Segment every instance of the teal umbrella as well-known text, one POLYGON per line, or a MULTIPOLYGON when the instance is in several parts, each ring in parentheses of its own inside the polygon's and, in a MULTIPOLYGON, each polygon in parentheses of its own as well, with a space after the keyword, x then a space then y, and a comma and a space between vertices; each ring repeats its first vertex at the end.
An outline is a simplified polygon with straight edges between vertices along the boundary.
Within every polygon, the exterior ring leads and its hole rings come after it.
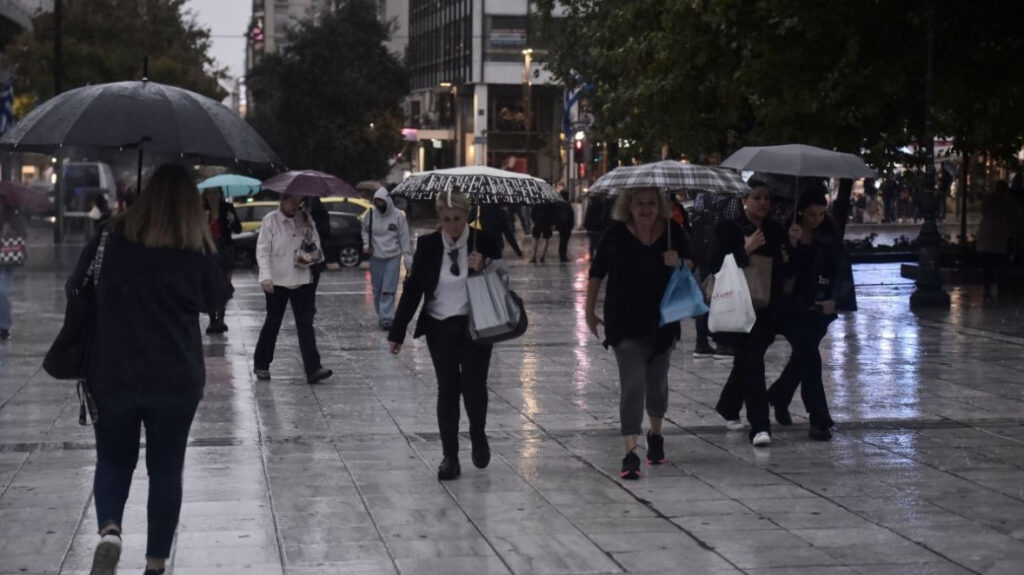
POLYGON ((197 186, 201 191, 210 188, 220 188, 226 198, 242 197, 252 195, 259 191, 261 184, 260 180, 253 178, 235 174, 222 174, 207 179, 199 183, 197 186))

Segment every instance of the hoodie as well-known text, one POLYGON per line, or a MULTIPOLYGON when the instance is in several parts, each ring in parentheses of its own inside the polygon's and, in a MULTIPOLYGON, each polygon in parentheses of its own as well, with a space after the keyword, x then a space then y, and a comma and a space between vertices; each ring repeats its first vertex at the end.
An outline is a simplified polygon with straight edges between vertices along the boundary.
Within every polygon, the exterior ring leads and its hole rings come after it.
POLYGON ((372 258, 387 259, 403 255, 406 262, 411 262, 410 236, 408 224, 404 214, 395 207, 386 189, 382 187, 374 194, 374 200, 381 199, 386 203, 386 208, 382 213, 375 205, 363 216, 362 229, 362 237, 364 245, 369 246, 372 237, 372 258), (372 224, 372 235, 370 228, 372 224))

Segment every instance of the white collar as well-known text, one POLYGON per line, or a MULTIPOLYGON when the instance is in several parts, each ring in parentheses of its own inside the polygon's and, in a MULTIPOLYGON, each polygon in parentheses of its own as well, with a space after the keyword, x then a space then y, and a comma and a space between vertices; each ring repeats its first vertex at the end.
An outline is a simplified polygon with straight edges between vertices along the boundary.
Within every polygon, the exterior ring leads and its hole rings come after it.
POLYGON ((441 233, 443 244, 446 251, 456 248, 460 249, 467 245, 470 227, 468 223, 460 236, 454 241, 442 230, 441 233))

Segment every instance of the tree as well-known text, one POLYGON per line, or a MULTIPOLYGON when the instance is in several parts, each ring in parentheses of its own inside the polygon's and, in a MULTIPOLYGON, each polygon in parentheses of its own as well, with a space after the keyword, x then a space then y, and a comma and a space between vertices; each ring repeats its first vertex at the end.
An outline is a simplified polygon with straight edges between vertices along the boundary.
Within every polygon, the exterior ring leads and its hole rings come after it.
POLYGON ((409 91, 408 74, 402 63, 384 46, 391 33, 391 24, 379 21, 375 4, 364 0, 338 2, 336 7, 300 24, 289 36, 289 43, 281 54, 265 54, 248 76, 251 99, 250 121, 290 167, 326 171, 352 182, 383 177, 389 170, 389 160, 402 149, 401 130, 404 116, 399 104, 409 91))
MULTIPOLYGON (((144 59, 148 57, 149 79, 192 90, 218 100, 226 96, 217 81, 227 77, 225 68, 217 68, 208 53, 211 45, 209 31, 198 24, 194 16, 184 10, 185 0, 63 0, 62 35, 62 82, 64 90, 92 84, 141 79, 144 59)), ((18 98, 17 112, 24 113, 54 95, 53 45, 54 17, 52 12, 38 14, 33 21, 33 28, 20 34, 6 50, 17 66, 16 87, 18 98)))

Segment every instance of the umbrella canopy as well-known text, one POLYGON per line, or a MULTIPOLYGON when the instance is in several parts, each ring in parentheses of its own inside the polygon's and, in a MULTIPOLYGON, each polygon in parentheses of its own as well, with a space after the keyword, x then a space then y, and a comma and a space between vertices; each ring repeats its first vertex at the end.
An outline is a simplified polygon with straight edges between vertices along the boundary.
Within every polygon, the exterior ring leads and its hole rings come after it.
POLYGON ((197 188, 202 191, 208 188, 220 188, 226 198, 242 197, 252 195, 259 191, 262 183, 258 179, 235 174, 221 174, 207 179, 197 184, 197 188))
POLYGON ((801 144, 789 144, 776 146, 744 147, 734 153, 721 163, 721 167, 744 171, 756 171, 804 177, 812 176, 823 177, 854 178, 876 177, 876 173, 867 166, 861 158, 853 154, 838 152, 801 144))
POLYGON ((5 204, 18 208, 34 211, 43 212, 52 209, 52 204, 50 200, 46 195, 23 184, 11 181, 0 181, 0 197, 5 204))
POLYGON ((734 172, 717 168, 679 162, 672 160, 665 160, 659 162, 616 168, 601 177, 590 186, 589 193, 610 196, 616 195, 621 189, 640 188, 653 188, 666 191, 688 190, 740 195, 745 195, 750 189, 739 175, 734 172))
POLYGON ((340 178, 329 174, 313 170, 301 170, 284 172, 267 180, 262 183, 262 188, 285 195, 326 197, 327 196, 361 197, 360 193, 349 184, 340 178))
POLYGON ((65 147, 79 146, 97 148, 136 148, 151 153, 167 153, 202 164, 260 167, 280 165, 280 161, 268 145, 242 118, 220 103, 188 90, 144 80, 91 85, 64 92, 45 102, 23 118, 0 138, 0 147, 21 152, 55 153, 65 147))
POLYGON ((467 166, 414 173, 407 178, 392 191, 390 195, 415 200, 432 199, 446 191, 457 191, 467 195, 473 204, 521 204, 530 205, 560 202, 564 201, 546 181, 529 175, 483 166, 467 166))
POLYGON ((748 183, 752 181, 760 181, 766 184, 773 193, 782 198, 792 200, 800 196, 813 186, 822 184, 825 178, 817 177, 805 177, 803 178, 781 174, 775 174, 760 172, 756 172, 748 178, 748 183))

